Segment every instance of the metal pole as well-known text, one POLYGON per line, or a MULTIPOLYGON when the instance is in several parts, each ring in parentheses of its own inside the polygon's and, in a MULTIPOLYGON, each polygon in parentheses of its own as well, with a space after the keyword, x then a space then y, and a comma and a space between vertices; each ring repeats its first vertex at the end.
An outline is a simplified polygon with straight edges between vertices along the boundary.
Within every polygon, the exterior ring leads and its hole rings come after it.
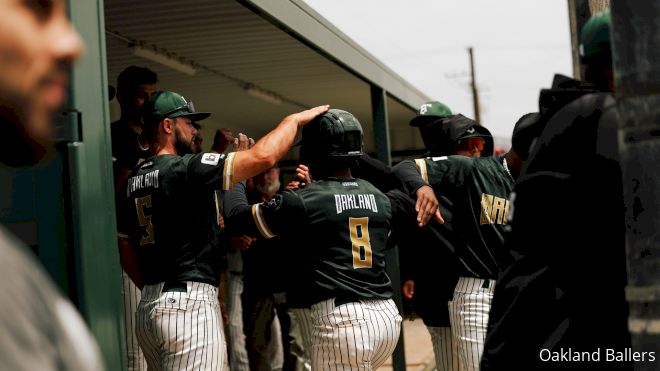
POLYGON ((660 65, 656 62, 660 61, 660 0, 633 1, 617 0, 612 2, 611 12, 612 20, 612 43, 614 72, 618 110, 620 115, 619 134, 620 157, 623 173, 624 196, 627 211, 626 220, 627 228, 626 247, 628 270, 628 285, 625 290, 630 309, 628 325, 632 338, 632 351, 637 352, 656 352, 656 362, 634 362, 635 370, 660 370, 657 350, 660 343, 660 275, 657 270, 660 265, 660 241, 658 237, 660 222, 660 167, 657 162, 660 155, 660 65))
MULTIPOLYGON (((371 97, 373 120, 373 126, 375 137, 376 157, 381 161, 391 167, 391 151, 387 105, 387 96, 385 90, 377 86, 371 85, 371 97)), ((401 314, 403 312, 401 289, 398 248, 399 247, 395 246, 386 253, 386 270, 391 279, 394 293, 393 298, 401 314)), ((402 327, 399 340, 392 356, 393 366, 393 371, 406 371, 406 366, 404 344, 403 327, 402 327)))
POLYGON ((470 59, 471 87, 473 99, 473 103, 474 109, 475 121, 481 124, 480 115, 480 108, 479 101, 478 90, 476 82, 474 62, 473 48, 469 46, 468 50, 470 59))
POLYGON ((580 60, 579 47, 579 35, 583 25, 587 21, 591 14, 589 3, 587 0, 568 0, 569 14, 570 20, 571 38, 573 62, 573 74, 576 79, 582 80, 584 76, 582 76, 582 65, 580 60))
POLYGON ((391 167, 391 150, 387 104, 387 98, 385 90, 377 86, 373 85, 371 87, 371 97, 373 121, 373 126, 375 138, 376 157, 381 161, 391 167))

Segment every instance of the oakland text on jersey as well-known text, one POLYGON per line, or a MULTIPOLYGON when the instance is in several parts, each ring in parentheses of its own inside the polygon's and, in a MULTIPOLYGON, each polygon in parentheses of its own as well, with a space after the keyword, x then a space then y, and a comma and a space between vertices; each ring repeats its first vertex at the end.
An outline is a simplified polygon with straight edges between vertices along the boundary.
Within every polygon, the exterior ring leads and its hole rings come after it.
POLYGON ((481 211, 480 224, 499 224, 503 225, 507 224, 510 202, 505 198, 500 197, 484 193, 482 193, 481 206, 481 211))
POLYGON ((131 193, 141 189, 149 187, 158 188, 158 176, 159 170, 154 170, 145 174, 139 174, 129 178, 127 182, 127 198, 131 193))
POLYGON ((378 212, 375 196, 372 194, 334 194, 335 199, 337 214, 341 214, 343 211, 351 209, 367 209, 372 211, 376 213, 378 212))

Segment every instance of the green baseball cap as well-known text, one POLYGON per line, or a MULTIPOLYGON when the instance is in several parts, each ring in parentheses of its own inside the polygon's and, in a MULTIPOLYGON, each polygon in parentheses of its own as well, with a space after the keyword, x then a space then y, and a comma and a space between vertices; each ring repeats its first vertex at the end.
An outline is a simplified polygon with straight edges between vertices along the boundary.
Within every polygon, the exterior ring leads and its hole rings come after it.
POLYGON ((145 122, 152 123, 157 123, 166 118, 187 117, 193 122, 200 121, 210 116, 210 112, 196 112, 192 101, 188 101, 184 97, 177 93, 169 91, 160 91, 150 97, 143 107, 143 113, 145 122))
POLYGON ((431 101, 421 105, 417 111, 417 115, 410 121, 410 126, 418 127, 426 124, 439 118, 450 116, 452 115, 451 109, 444 104, 440 102, 436 101, 431 101))
POLYGON ((580 43, 579 48, 581 58, 587 58, 604 53, 611 54, 610 33, 611 22, 610 9, 605 10, 593 15, 589 19, 582 28, 580 34, 580 43))

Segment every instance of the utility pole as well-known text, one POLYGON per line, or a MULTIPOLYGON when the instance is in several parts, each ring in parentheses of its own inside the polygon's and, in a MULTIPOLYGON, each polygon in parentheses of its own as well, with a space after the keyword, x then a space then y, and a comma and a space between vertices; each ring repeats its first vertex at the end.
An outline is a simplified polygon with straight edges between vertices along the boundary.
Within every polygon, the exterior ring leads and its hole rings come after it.
POLYGON ((474 62, 473 49, 474 48, 470 47, 468 49, 470 60, 471 85, 472 94, 473 98, 474 111, 475 121, 481 124, 478 91, 476 83, 474 62))
POLYGON ((579 37, 580 31, 590 16, 604 10, 610 6, 610 0, 567 0, 570 25, 573 62, 573 74, 574 78, 581 80, 584 78, 579 53, 579 37))

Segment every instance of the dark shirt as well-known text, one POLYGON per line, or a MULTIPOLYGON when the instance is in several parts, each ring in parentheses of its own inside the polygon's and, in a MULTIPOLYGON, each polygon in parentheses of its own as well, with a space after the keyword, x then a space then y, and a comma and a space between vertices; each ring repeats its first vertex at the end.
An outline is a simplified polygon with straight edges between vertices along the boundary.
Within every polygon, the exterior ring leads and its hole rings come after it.
POLYGON ((511 365, 527 370, 564 369, 624 370, 633 369, 629 362, 607 362, 606 349, 622 352, 631 346, 627 327, 627 305, 624 292, 626 280, 625 229, 622 177, 618 159, 617 119, 613 96, 606 93, 584 95, 568 104, 550 119, 546 128, 534 147, 516 185, 513 217, 508 245, 511 254, 500 275, 495 289, 481 369, 486 370, 509 369, 511 365), (574 352, 600 352, 600 361, 543 362, 539 355, 543 348, 553 352, 570 349, 574 352))
MULTIPOLYGON (((318 181, 294 191, 286 191, 263 204, 248 205, 247 201, 229 208, 228 218, 233 227, 248 235, 258 235, 268 239, 281 234, 289 237, 293 243, 287 253, 294 256, 298 262, 299 280, 309 289, 305 294, 308 305, 334 297, 345 297, 351 299, 370 298, 387 299, 392 296, 391 282, 385 271, 384 254, 391 218, 391 206, 386 196, 367 181, 357 179, 329 179, 318 181)), ((245 190, 238 183, 233 189, 239 194, 245 190)))
POLYGON ((214 196, 216 190, 228 188, 232 181, 234 152, 228 155, 213 153, 179 155, 161 155, 147 159, 136 168, 127 180, 124 195, 127 199, 125 210, 127 216, 119 220, 126 220, 126 224, 120 226, 120 230, 127 231, 137 251, 139 265, 145 284, 173 281, 194 281, 218 285, 220 265, 220 247, 218 242, 217 217, 214 196))
POLYGON ((508 198, 514 183, 513 178, 504 169, 501 157, 472 158, 461 156, 442 156, 401 162, 392 169, 402 182, 407 193, 412 197, 422 185, 429 184, 437 195, 444 195, 452 201, 454 209, 453 222, 454 230, 465 243, 455 253, 460 262, 459 275, 487 279, 496 279, 499 269, 498 262, 506 253, 504 246, 504 228, 507 222, 509 206, 508 198))
POLYGON ((114 159, 113 168, 115 183, 121 169, 131 170, 135 168, 139 162, 149 156, 149 146, 143 147, 140 143, 139 135, 130 127, 126 121, 119 120, 111 123, 112 155, 114 159))

